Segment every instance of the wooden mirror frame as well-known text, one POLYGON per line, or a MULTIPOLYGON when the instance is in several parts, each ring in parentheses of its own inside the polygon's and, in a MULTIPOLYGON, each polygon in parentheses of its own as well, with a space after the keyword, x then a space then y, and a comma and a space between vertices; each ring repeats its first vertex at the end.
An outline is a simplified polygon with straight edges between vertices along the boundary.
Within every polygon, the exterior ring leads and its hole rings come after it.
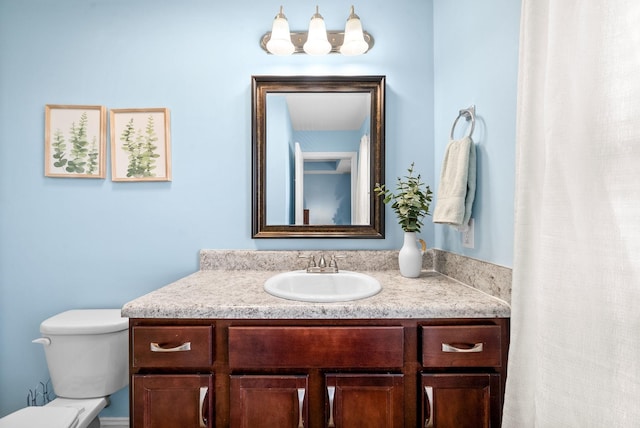
POLYGON ((384 185, 385 146, 385 76, 252 76, 252 238, 384 238, 384 204, 381 198, 374 196, 373 188, 377 182, 384 185), (371 148, 371 176, 370 225, 266 225, 266 116, 266 101, 268 93, 290 93, 292 92, 367 92, 371 94, 370 112, 371 116, 370 136, 371 148))

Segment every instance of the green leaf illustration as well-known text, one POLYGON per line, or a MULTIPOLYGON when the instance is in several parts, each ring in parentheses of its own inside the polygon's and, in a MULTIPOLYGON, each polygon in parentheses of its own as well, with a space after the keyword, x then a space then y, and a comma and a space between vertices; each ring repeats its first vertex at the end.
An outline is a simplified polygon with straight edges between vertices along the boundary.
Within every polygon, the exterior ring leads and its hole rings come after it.
POLYGON ((123 143, 122 150, 128 153, 128 163, 126 176, 131 178, 136 177, 155 177, 154 169, 156 169, 155 160, 160 157, 160 154, 154 152, 159 148, 154 144, 158 139, 155 130, 153 115, 149 115, 146 126, 144 131, 140 130, 135 131, 132 117, 125 127, 125 129, 121 135, 120 139, 123 143))
POLYGON ((57 160, 53 164, 55 167, 60 168, 65 166, 67 162, 65 150, 66 150, 66 145, 65 140, 63 134, 61 130, 57 129, 54 135, 54 142, 52 143, 52 147, 54 150, 53 158, 57 160))

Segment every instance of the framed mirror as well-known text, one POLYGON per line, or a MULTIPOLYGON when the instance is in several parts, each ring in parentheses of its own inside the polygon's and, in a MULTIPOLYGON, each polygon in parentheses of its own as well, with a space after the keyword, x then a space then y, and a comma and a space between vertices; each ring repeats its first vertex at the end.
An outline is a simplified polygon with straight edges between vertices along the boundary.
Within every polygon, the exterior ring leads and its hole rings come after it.
POLYGON ((384 205, 381 198, 376 198, 373 189, 376 183, 384 183, 385 76, 252 76, 252 238, 384 238, 384 205))

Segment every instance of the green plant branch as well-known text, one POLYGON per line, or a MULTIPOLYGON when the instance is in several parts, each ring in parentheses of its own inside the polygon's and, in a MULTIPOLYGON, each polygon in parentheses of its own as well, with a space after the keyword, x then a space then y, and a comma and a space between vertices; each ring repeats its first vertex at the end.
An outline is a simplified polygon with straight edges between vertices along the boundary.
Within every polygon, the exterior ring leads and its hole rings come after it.
POLYGON ((384 197, 383 201, 386 205, 391 202, 391 206, 395 213, 404 232, 420 232, 423 225, 422 220, 426 215, 430 215, 429 210, 432 199, 432 192, 429 186, 422 183, 420 174, 413 176, 414 164, 413 162, 408 169, 408 174, 403 181, 399 176, 397 180, 396 193, 394 193, 383 185, 376 183, 374 191, 378 197, 384 197))

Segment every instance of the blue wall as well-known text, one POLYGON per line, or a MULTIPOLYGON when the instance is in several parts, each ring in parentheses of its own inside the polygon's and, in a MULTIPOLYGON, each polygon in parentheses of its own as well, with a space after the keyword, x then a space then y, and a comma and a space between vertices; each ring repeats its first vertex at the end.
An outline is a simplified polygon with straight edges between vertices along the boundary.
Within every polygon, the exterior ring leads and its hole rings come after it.
MULTIPOLYGON (((426 182, 436 184, 444 137, 459 107, 474 101, 485 121, 482 157, 494 171, 480 188, 500 192, 478 210, 485 219, 509 218, 512 211, 512 158, 492 139, 497 138, 512 152, 516 54, 511 50, 503 56, 495 54, 509 38, 511 47, 517 39, 517 15, 507 1, 444 1, 404 0, 393 1, 371 0, 355 5, 366 29, 375 36, 375 48, 365 56, 350 58, 335 55, 319 58, 301 55, 284 58, 266 55, 257 44, 281 4, 256 0, 237 0, 233 2, 154 0, 1 0, 0 5, 0 344, 0 416, 23 406, 28 390, 48 377, 42 349, 29 341, 39 335, 39 322, 55 313, 72 308, 115 307, 197 270, 199 249, 399 249, 403 236, 388 208, 385 240, 251 240, 251 161, 250 76, 273 74, 366 74, 387 76, 386 182, 404 173, 413 160, 426 182), (87 104, 118 108, 167 107, 171 110, 172 183, 117 183, 107 180, 44 178, 43 169, 44 104, 87 104), (456 44, 455 59, 476 52, 466 63, 446 59, 449 31, 473 31, 473 43, 486 43, 479 52, 456 44), (449 89, 462 80, 441 75, 446 72, 456 73, 472 64, 468 88, 449 89), (482 80, 494 82, 498 72, 507 95, 504 99, 482 80), (68 202, 83 200, 81 211, 68 202), (434 59, 438 76, 434 83, 434 59), (434 105, 434 87, 439 95, 434 105)), ((350 5, 338 0, 326 0, 319 5, 330 30, 343 27, 350 5)), ((512 240, 510 229, 477 257, 506 264, 512 240)), ((305 29, 313 10, 313 4, 283 4, 293 30, 305 29)), ((127 416, 127 390, 117 393, 104 416, 127 416)), ((421 236, 431 244, 447 246, 429 223, 421 236)), ((492 225, 479 218, 481 233, 488 234, 492 225)))
POLYGON ((290 174, 290 166, 291 162, 289 154, 292 144, 292 130, 286 100, 283 96, 267 96, 269 108, 267 110, 267 121, 270 125, 266 129, 266 139, 269 143, 266 147, 266 156, 267 162, 266 169, 269 173, 265 183, 267 196, 270 202, 269 207, 266 213, 267 224, 290 224, 290 216, 291 208, 289 203, 293 198, 293 180, 290 174))
MULTIPOLYGON (((506 266, 512 266, 513 236, 513 203, 515 180, 515 130, 520 2, 511 0, 495 0, 479 2, 475 0, 434 1, 434 107, 434 154, 435 158, 434 183, 438 184, 442 159, 449 139, 452 125, 460 109, 475 105, 477 117, 473 138, 477 152, 477 187, 472 216, 475 220, 475 249, 462 248, 460 233, 447 225, 434 225, 435 247, 506 266)), ((454 138, 460 138, 467 129, 464 120, 459 120, 454 138)))

